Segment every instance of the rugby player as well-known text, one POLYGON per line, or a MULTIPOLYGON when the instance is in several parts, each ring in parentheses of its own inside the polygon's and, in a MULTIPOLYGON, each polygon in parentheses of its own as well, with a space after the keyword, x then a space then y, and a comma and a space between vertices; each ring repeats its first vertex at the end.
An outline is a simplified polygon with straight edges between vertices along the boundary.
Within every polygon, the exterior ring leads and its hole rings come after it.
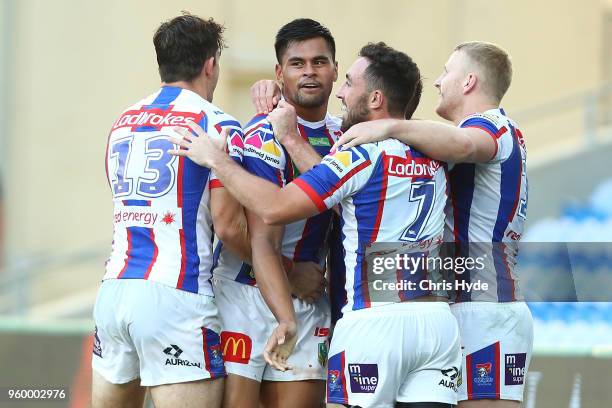
POLYGON ((439 116, 452 122, 455 126, 428 120, 387 120, 362 123, 350 129, 338 142, 346 147, 383 140, 388 137, 397 138, 435 159, 450 162, 450 195, 447 206, 445 240, 454 242, 459 256, 484 257, 487 261, 485 270, 472 270, 470 274, 457 275, 457 281, 489 283, 489 290, 476 292, 458 291, 451 308, 459 323, 463 352, 464 382, 459 388, 460 408, 506 408, 519 407, 523 397, 524 382, 531 357, 533 338, 532 316, 522 297, 517 277, 515 273, 518 247, 526 218, 527 196, 526 149, 523 135, 516 124, 499 105, 512 81, 512 66, 508 54, 496 45, 484 42, 468 42, 457 46, 446 63, 443 72, 434 84, 440 96, 436 111, 439 116))
MULTIPOLYGON (((327 401, 330 406, 337 404, 384 407, 449 407, 456 402, 456 383, 459 378, 460 353, 458 327, 446 300, 423 291, 395 293, 394 300, 382 301, 371 292, 371 276, 364 266, 365 247, 377 242, 394 241, 414 244, 426 253, 435 253, 443 231, 443 210, 446 199, 446 182, 443 165, 395 139, 330 153, 317 165, 282 188, 275 184, 249 174, 229 160, 219 147, 222 143, 210 139, 202 129, 192 123, 198 138, 181 129, 176 130, 184 138, 172 140, 183 149, 173 150, 171 154, 190 157, 198 163, 212 167, 225 186, 248 209, 261 217, 266 224, 283 224, 328 210, 338 203, 342 214, 348 300, 343 310, 344 314, 336 325, 328 362, 327 401)), ((348 71, 345 82, 337 95, 346 107, 343 129, 364 121, 385 118, 404 118, 420 78, 418 67, 408 56, 381 43, 364 46, 357 60, 348 71)), ((388 284, 396 282, 394 272, 388 284)))
MULTIPOLYGON (((228 376, 225 390, 224 407, 259 407, 259 400, 266 407, 286 406, 297 407, 317 407, 324 399, 326 374, 325 370, 330 326, 329 300, 325 294, 324 264, 326 252, 326 239, 330 226, 331 210, 304 220, 299 220, 284 226, 271 226, 264 223, 256 214, 248 213, 248 227, 252 248, 251 258, 255 274, 288 274, 294 296, 293 300, 298 326, 295 348, 287 363, 293 369, 280 371, 267 364, 265 357, 266 336, 276 322, 259 289, 261 285, 248 264, 242 262, 235 254, 220 247, 218 262, 214 270, 214 288, 222 325, 221 337, 228 376)), ((293 129, 315 149, 319 160, 330 151, 340 132, 340 120, 326 113, 333 83, 337 78, 337 64, 335 60, 335 41, 328 29, 312 19, 297 19, 285 25, 278 31, 275 42, 277 79, 281 83, 284 101, 299 113, 293 129)), ((291 182, 299 174, 286 150, 275 140, 274 131, 266 115, 256 115, 245 127, 243 165, 248 171, 281 187, 291 182)), ((250 194, 258 195, 258 190, 248 187, 250 194)))
MULTIPOLYGON (((223 129, 229 130, 232 137, 242 138, 239 122, 211 103, 219 75, 219 60, 224 43, 222 35, 223 27, 211 19, 206 20, 187 13, 162 24, 153 37, 162 85, 161 89, 125 110, 112 127, 108 140, 106 159, 107 175, 114 201, 114 232, 112 250, 94 308, 94 330, 92 406, 142 407, 146 386, 156 407, 220 407, 225 373, 219 334, 220 328, 210 280, 212 261, 212 222, 220 230, 227 230, 226 224, 235 221, 247 225, 240 205, 227 194, 209 189, 215 178, 209 168, 201 167, 187 158, 177 158, 167 153, 174 146, 168 139, 176 126, 186 126, 187 120, 192 120, 217 137, 223 129)), ((280 304, 279 320, 296 326, 291 303, 280 304)), ((242 240, 235 239, 233 250, 239 253, 248 252, 249 243, 244 233, 242 240)), ((289 298, 289 290, 280 285, 276 289, 280 299, 289 298)), ((229 153, 238 161, 241 152, 234 149, 229 153)))

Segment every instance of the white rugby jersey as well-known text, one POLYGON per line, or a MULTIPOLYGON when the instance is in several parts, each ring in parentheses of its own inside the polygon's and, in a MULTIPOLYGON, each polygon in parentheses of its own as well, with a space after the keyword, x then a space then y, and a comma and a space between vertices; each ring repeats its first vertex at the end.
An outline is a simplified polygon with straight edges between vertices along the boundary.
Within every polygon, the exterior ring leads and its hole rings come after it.
MULTIPOLYGON (((210 169, 197 165, 188 158, 171 156, 166 152, 175 147, 168 139, 174 126, 186 126, 186 120, 190 119, 201 126, 213 137, 218 137, 223 127, 230 128, 230 139, 241 138, 241 128, 237 121, 195 93, 178 87, 164 86, 157 92, 127 109, 114 124, 109 135, 106 156, 106 170, 114 201, 114 234, 111 254, 106 264, 104 279, 146 279, 183 290, 213 296, 210 281, 212 260, 212 225, 210 209, 210 185, 212 176, 210 169)), ((235 156, 242 152, 232 151, 235 156)))
MULTIPOLYGON (((247 125, 244 130, 244 151, 243 166, 249 171, 274 183, 281 188, 293 180, 300 173, 288 154, 282 146, 274 137, 273 130, 266 115, 261 114, 254 117, 247 125)), ((327 211, 322 214, 286 225, 282 243, 282 255, 296 262, 310 261, 322 264, 324 262, 325 250, 324 245, 331 222, 331 213, 327 211)), ((328 154, 331 148, 340 135, 341 119, 328 114, 320 122, 309 122, 298 117, 298 129, 303 138, 307 140, 322 157, 328 154)), ((215 260, 214 275, 228 279, 251 285, 256 285, 255 279, 251 266, 242 262, 219 243, 215 245, 215 260)))
POLYGON ((440 242, 444 225, 444 207, 447 195, 445 170, 441 163, 427 157, 395 139, 389 139, 382 142, 366 144, 342 151, 337 151, 323 158, 323 162, 293 181, 311 198, 321 212, 339 203, 342 217, 342 236, 345 255, 347 304, 342 308, 343 313, 388 303, 376 301, 369 292, 370 283, 364 260, 366 246, 375 242, 404 242, 421 243, 427 240, 440 242))
POLYGON ((455 242, 455 249, 457 254, 464 257, 484 257, 485 268, 460 275, 458 279, 473 283, 477 280, 489 284, 489 289, 485 291, 460 291, 456 293, 454 301, 485 301, 504 302, 522 299, 517 278, 514 272, 518 250, 518 242, 522 234, 526 217, 527 195, 526 149, 523 137, 515 122, 507 117, 503 109, 492 109, 483 113, 479 113, 468 116, 458 126, 464 128, 471 127, 483 130, 491 136, 497 145, 494 157, 487 163, 462 163, 453 165, 449 172, 450 195, 446 211, 445 242, 455 242))

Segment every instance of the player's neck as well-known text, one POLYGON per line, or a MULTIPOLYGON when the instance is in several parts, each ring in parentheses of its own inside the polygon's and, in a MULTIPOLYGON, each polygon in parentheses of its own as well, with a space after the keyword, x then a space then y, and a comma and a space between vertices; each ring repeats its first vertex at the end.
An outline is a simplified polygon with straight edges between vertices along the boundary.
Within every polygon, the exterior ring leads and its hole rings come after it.
POLYGON ((162 86, 169 86, 176 87, 188 90, 193 92, 197 94, 207 101, 212 102, 212 94, 209 95, 208 88, 203 81, 194 81, 190 82, 184 81, 178 81, 172 82, 167 83, 162 81, 162 86))
POLYGON ((474 100, 466 103, 457 109, 456 113, 453 115, 452 120, 455 125, 457 125, 466 117, 475 113, 481 113, 493 109, 499 108, 499 105, 483 99, 479 100, 474 100))
POLYGON ((321 121, 326 118, 327 110, 327 103, 324 104, 318 107, 304 107, 296 105, 288 101, 288 102, 294 106, 297 116, 306 121, 311 122, 317 122, 321 121))
POLYGON ((380 110, 374 110, 370 111, 369 118, 368 120, 391 119, 403 119, 405 118, 400 115, 396 115, 390 114, 387 110, 383 109, 378 109, 380 110))

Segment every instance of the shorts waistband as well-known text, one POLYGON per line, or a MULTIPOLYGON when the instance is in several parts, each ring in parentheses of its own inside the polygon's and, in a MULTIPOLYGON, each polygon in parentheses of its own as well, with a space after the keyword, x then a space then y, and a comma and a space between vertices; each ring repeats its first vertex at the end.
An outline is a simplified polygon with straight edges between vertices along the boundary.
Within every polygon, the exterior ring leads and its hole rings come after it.
POLYGON ((471 302, 464 302, 454 303, 450 305, 451 309, 457 311, 480 310, 490 310, 494 309, 496 310, 513 308, 522 307, 527 307, 525 301, 501 302, 469 301, 471 302))
POLYGON ((357 310, 344 313, 344 317, 358 318, 363 316, 387 314, 410 313, 417 313, 439 311, 451 311, 448 302, 439 302, 406 302, 394 303, 357 310))

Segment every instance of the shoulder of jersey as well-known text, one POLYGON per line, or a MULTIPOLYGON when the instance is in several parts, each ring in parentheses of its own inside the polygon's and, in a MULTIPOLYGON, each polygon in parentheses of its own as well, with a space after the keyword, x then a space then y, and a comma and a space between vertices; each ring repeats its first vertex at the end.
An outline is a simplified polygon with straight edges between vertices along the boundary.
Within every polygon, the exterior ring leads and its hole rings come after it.
POLYGON ((498 111, 494 110, 490 110, 485 112, 472 114, 463 120, 462 123, 464 123, 469 120, 475 119, 479 119, 486 120, 490 122, 495 126, 499 128, 503 127, 508 120, 508 118, 503 115, 498 111))
POLYGON ((239 121, 231 115, 224 112, 220 110, 216 109, 211 112, 207 112, 211 117, 211 119, 218 131, 222 130, 219 128, 227 128, 238 131, 242 134, 242 127, 239 121))
POLYGON ((159 93, 161 91, 158 91, 142 99, 135 103, 134 103, 123 110, 122 114, 132 111, 139 110, 143 109, 144 106, 152 104, 152 103, 155 99, 159 93))
POLYGON ((282 147, 279 142, 275 140, 272 130, 271 125, 267 119, 267 115, 260 114, 251 119, 244 128, 244 139, 245 155, 258 158, 267 162, 271 165, 280 169, 284 166, 283 152, 282 147))
POLYGON ((372 158, 372 154, 376 154, 376 146, 370 146, 362 145, 357 147, 353 147, 346 150, 336 150, 323 158, 323 163, 327 164, 338 177, 344 177, 352 169, 366 163, 370 162, 372 158))
POLYGON ((244 132, 245 144, 249 144, 260 149, 262 143, 275 141, 271 125, 267 119, 267 115, 263 114, 258 114, 249 121, 243 130, 244 132))

